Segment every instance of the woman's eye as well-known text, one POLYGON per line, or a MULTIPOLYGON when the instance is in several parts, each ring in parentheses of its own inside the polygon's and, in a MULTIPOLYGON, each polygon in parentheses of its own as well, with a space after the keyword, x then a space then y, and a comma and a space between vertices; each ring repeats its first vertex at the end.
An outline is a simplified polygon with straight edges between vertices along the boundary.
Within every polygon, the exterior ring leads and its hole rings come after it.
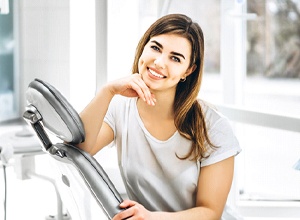
POLYGON ((152 46, 151 47, 151 48, 157 51, 160 51, 159 47, 158 47, 154 45, 152 46))
POLYGON ((173 55, 172 60, 174 60, 176 62, 180 62, 180 59, 178 57, 174 57, 173 55))

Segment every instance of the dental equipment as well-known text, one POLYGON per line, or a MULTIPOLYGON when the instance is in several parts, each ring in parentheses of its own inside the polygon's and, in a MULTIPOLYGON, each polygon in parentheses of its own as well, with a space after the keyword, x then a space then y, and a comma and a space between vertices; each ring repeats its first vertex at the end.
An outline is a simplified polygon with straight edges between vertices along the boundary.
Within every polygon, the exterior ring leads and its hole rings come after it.
POLYGON ((69 205, 66 205, 73 219, 72 212, 80 216, 80 219, 87 219, 86 214, 82 210, 86 204, 82 202, 82 198, 75 196, 82 190, 87 190, 94 198, 109 219, 111 219, 122 210, 119 206, 123 199, 100 164, 89 154, 78 148, 75 145, 84 141, 85 137, 84 127, 78 114, 60 92, 50 84, 39 79, 36 79, 30 83, 26 92, 26 97, 28 105, 23 115, 23 117, 36 133, 41 143, 43 150, 52 158, 58 169, 58 186, 64 198, 68 197, 69 205), (54 136, 63 142, 53 144, 48 134, 54 134, 54 136), (85 188, 78 188, 78 181, 84 182, 85 188))

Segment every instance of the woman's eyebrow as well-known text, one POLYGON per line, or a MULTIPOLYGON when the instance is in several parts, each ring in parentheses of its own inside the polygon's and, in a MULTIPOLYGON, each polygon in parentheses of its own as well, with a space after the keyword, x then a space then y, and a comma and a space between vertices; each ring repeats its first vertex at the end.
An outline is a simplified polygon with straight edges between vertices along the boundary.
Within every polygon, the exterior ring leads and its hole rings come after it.
MULTIPOLYGON (((182 53, 175 52, 171 52, 171 54, 182 57, 184 59, 185 59, 184 55, 180 54, 182 53)), ((159 42, 158 42, 154 40, 151 41, 151 42, 156 44, 156 45, 162 49, 163 49, 162 43, 161 45, 159 42)))
POLYGON ((181 54, 176 52, 171 52, 171 54, 182 57, 184 59, 185 59, 184 55, 181 54))

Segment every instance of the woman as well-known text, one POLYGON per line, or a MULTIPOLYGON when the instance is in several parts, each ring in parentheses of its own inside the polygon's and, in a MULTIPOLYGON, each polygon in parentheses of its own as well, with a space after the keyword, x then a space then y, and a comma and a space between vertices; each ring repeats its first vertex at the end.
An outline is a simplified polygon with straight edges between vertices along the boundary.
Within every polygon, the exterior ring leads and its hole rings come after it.
POLYGON ((232 182, 234 167, 234 156, 240 152, 240 148, 227 119, 210 107, 203 101, 197 99, 200 87, 203 71, 204 53, 204 40, 201 28, 188 17, 180 14, 172 14, 163 17, 156 21, 145 33, 138 45, 131 75, 108 83, 101 88, 93 99, 80 115, 84 124, 86 132, 86 141, 78 146, 93 155, 112 142, 117 146, 119 167, 130 200, 125 200, 119 207, 127 209, 115 216, 113 220, 126 219, 170 219, 174 220, 179 219, 220 219, 223 211, 232 182))

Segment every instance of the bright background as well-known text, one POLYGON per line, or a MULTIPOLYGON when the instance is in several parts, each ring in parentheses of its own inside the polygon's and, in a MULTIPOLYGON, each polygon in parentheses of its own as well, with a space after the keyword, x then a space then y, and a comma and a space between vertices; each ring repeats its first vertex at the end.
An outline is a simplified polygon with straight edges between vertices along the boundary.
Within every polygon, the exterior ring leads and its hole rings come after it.
MULTIPOLYGON (((205 34, 205 73, 200 97, 218 106, 224 106, 267 114, 262 119, 262 125, 266 117, 277 115, 296 118, 299 126, 300 110, 300 28, 299 24, 300 0, 294 0, 244 0, 185 0, 154 0, 150 1, 140 0, 85 1, 73 0, 36 0, 16 1, 10 0, 10 14, 0 14, 0 120, 2 124, 1 133, 7 133, 6 119, 20 117, 25 105, 24 91, 34 78, 40 78, 56 86, 70 101, 77 111, 81 111, 94 95, 96 90, 105 82, 130 73, 136 45, 142 34, 150 24, 162 15, 169 13, 183 13, 188 15, 200 24, 205 34), (5 21, 15 26, 5 26, 5 21)), ((293 169, 293 165, 300 159, 300 133, 282 128, 270 128, 251 124, 251 120, 244 123, 231 121, 243 150, 237 158, 235 179, 229 201, 232 208, 242 216, 255 219, 300 219, 300 172, 293 169)), ((13 166, 7 168, 9 185, 8 198, 8 220, 27 219, 43 219, 45 215, 55 212, 55 197, 52 191, 44 188, 44 183, 39 180, 33 179, 23 181, 16 179, 13 166)), ((107 150, 96 157, 110 170, 116 170, 115 150, 107 150)), ((46 173, 51 171, 43 156, 36 156, 37 172, 46 173)), ((20 127, 7 126, 14 131, 20 127)), ((2 176, 0 180, 2 187, 2 176)))

